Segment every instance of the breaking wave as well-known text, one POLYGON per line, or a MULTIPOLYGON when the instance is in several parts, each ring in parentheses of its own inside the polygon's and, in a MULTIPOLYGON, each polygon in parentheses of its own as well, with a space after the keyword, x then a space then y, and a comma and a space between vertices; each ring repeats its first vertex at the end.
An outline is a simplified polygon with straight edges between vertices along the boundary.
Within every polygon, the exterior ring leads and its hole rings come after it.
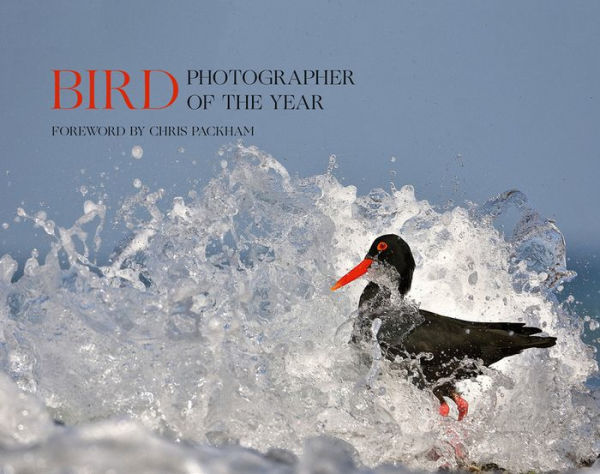
POLYGON ((0 461, 22 473, 41 465, 50 469, 88 464, 93 473, 108 469, 191 472, 292 472, 328 466, 329 472, 349 472, 360 467, 433 470, 440 467, 497 466, 515 471, 569 469, 594 460, 600 452, 600 395, 584 384, 597 370, 592 348, 580 341, 584 321, 557 300, 554 293, 575 275, 566 268, 564 239, 557 226, 528 208, 524 194, 512 190, 485 203, 442 211, 415 197, 412 186, 358 196, 355 186, 342 186, 331 172, 307 178, 293 178, 277 160, 256 148, 237 145, 223 150, 223 169, 202 189, 163 205, 164 191, 144 187, 124 201, 118 216, 132 233, 104 266, 95 260, 107 214, 103 203, 86 201, 83 214, 69 229, 58 226, 43 213, 18 212, 47 233, 52 245, 41 266, 36 253, 25 263, 24 276, 13 282, 17 264, 8 254, 0 258, 0 363, 5 373, 0 379, 0 461), (411 245, 417 263, 411 296, 423 308, 459 318, 483 321, 522 321, 558 338, 555 348, 530 350, 500 362, 476 379, 459 385, 472 409, 463 422, 439 418, 437 399, 394 374, 383 360, 375 369, 358 364, 349 341, 351 321, 363 285, 356 283, 334 293, 328 290, 335 280, 362 259, 375 236, 397 232, 411 245), (492 224, 511 206, 522 215, 511 237, 502 235, 492 224))

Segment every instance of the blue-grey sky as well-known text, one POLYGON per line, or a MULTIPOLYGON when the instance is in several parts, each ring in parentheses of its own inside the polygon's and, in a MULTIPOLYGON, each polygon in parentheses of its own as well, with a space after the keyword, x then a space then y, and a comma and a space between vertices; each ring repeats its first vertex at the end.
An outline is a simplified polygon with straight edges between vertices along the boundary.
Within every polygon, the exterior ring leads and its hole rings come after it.
MULTIPOLYGON (((482 201, 492 195, 513 188, 521 189, 543 215, 555 218, 570 244, 595 246, 599 235, 600 169, 600 3, 591 1, 511 1, 483 2, 353 1, 267 2, 25 1, 4 1, 0 6, 1 87, 0 150, 0 221, 11 224, 9 230, 0 229, 0 253, 17 254, 39 244, 30 226, 11 222, 22 201, 29 212, 42 208, 60 225, 70 225, 81 212, 83 198, 77 188, 86 184, 93 192, 106 191, 114 210, 119 198, 132 193, 133 177, 176 194, 188 191, 192 178, 204 183, 218 165, 216 150, 228 140, 221 138, 51 138, 51 124, 250 124, 257 134, 244 142, 257 145, 281 160, 291 173, 303 176, 324 172, 330 154, 338 155, 338 176, 364 193, 375 186, 388 187, 392 170, 397 185, 414 184, 418 197, 442 204, 448 199, 482 201), (184 85, 186 69, 347 68, 354 70, 355 86, 332 88, 289 88, 290 93, 323 94, 325 111, 225 111, 217 107, 207 111, 189 111, 181 97, 169 110, 53 111, 53 69, 110 69, 138 72, 143 69, 167 69, 179 79, 183 95, 196 92, 184 85), (142 160, 131 160, 130 149, 137 143, 145 148, 142 160)), ((280 89, 228 88, 208 92, 281 93, 280 89)))

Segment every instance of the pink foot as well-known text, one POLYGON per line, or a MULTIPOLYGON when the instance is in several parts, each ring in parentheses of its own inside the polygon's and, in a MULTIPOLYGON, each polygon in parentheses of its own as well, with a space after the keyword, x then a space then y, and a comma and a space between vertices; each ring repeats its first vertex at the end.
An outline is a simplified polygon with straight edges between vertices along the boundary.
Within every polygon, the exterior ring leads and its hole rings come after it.
POLYGON ((463 399, 460 395, 454 393, 453 397, 458 409, 458 421, 462 420, 467 414, 468 412, 469 405, 467 401, 463 399))
POLYGON ((439 411, 440 415, 444 417, 448 416, 449 412, 449 407, 448 405, 445 401, 440 403, 439 411))

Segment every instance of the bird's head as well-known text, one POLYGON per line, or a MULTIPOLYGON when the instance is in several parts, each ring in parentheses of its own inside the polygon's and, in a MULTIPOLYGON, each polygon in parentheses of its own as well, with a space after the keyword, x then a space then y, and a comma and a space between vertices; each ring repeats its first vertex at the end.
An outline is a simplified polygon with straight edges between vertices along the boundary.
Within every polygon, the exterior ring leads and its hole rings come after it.
POLYGON ((397 282, 398 289, 401 295, 405 295, 410 289, 415 264, 410 247, 402 238, 394 234, 388 234, 376 238, 372 244, 366 256, 359 264, 338 280, 331 290, 334 291, 363 275, 369 270, 377 270, 370 272, 374 276, 370 280, 381 279, 393 282, 397 282))

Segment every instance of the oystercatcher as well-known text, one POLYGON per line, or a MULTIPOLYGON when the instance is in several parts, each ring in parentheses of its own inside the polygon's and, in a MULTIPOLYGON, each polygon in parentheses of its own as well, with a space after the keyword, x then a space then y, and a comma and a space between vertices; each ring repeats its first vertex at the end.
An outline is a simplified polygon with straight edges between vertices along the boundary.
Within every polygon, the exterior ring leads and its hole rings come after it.
POLYGON ((372 340, 372 323, 377 318, 382 321, 376 337, 383 353, 392 362, 398 356, 407 360, 417 361, 417 369, 411 377, 413 383, 422 388, 430 388, 440 402, 439 412, 443 417, 448 415, 449 407, 444 397, 451 399, 457 404, 459 421, 468 413, 468 402, 456 391, 455 383, 459 380, 473 378, 482 373, 482 366, 486 366, 530 348, 547 348, 555 345, 556 337, 532 336, 541 333, 541 329, 514 322, 473 322, 440 315, 404 302, 404 296, 410 291, 415 263, 410 247, 400 236, 389 234, 376 238, 363 261, 341 278, 330 290, 336 290, 368 272, 369 282, 360 296, 358 316, 354 322, 351 343, 358 345, 372 340))

